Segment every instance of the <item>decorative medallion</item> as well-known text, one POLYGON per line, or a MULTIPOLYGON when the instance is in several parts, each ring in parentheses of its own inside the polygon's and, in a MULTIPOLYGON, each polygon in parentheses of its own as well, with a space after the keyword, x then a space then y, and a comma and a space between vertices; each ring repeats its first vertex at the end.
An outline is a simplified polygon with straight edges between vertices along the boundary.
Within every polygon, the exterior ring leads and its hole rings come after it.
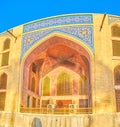
POLYGON ((89 46, 92 51, 94 50, 93 37, 93 26, 67 26, 69 27, 54 28, 46 30, 37 31, 37 32, 30 33, 23 35, 22 46, 22 53, 21 57, 23 57, 27 50, 28 50, 36 43, 45 37, 51 34, 56 32, 70 36, 71 36, 80 40, 88 46, 89 46))
POLYGON ((79 14, 75 14, 71 15, 64 15, 53 17, 51 17, 46 19, 42 19, 35 22, 29 23, 24 25, 23 28, 22 46, 22 50, 21 59, 27 51, 35 44, 45 37, 53 33, 59 33, 73 37, 80 40, 81 41, 89 47, 93 52, 94 48, 93 37, 92 15, 88 14, 81 15, 79 14))

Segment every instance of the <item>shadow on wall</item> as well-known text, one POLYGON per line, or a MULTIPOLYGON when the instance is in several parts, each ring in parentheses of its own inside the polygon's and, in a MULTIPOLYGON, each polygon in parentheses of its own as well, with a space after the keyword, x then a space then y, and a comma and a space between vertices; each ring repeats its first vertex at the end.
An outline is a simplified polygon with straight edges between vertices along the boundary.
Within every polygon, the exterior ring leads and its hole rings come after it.
POLYGON ((100 61, 97 61, 95 64, 95 90, 94 88, 95 94, 95 102, 96 112, 102 113, 105 112, 114 112, 113 106, 114 107, 115 107, 114 103, 115 97, 116 96, 112 94, 114 94, 113 81, 114 76, 112 70, 109 66, 110 64, 107 65, 106 63, 106 65, 100 61))

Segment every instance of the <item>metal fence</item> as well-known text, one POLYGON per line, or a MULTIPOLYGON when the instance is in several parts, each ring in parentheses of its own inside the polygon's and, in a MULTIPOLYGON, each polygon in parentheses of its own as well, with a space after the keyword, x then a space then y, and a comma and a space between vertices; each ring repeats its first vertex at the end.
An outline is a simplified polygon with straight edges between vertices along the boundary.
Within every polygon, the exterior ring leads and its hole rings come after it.
POLYGON ((68 108, 29 108, 21 107, 20 110, 20 112, 25 113, 30 113, 45 114, 91 114, 92 112, 92 108, 72 108, 74 109, 68 108))

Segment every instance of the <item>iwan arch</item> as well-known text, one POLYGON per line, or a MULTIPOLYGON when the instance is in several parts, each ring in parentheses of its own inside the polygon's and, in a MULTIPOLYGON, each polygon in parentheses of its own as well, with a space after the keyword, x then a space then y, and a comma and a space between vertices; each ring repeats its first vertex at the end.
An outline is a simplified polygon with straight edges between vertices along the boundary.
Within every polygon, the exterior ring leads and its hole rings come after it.
POLYGON ((92 61, 89 54, 86 49, 82 45, 81 47, 80 42, 77 43, 65 38, 69 38, 69 36, 59 36, 62 34, 55 34, 54 32, 54 34, 43 42, 41 43, 31 51, 27 57, 25 58, 23 68, 23 93, 24 97, 21 99, 23 106, 23 107, 29 105, 33 105, 36 107, 47 107, 48 104, 54 104, 56 107, 61 108, 68 108, 70 103, 71 104, 76 104, 76 106, 81 107, 90 107, 92 111, 91 88, 90 70, 91 62, 89 61, 92 61), (33 94, 29 94, 32 90, 33 94), (24 101, 25 96, 27 96, 25 99, 24 101), (29 99, 32 98, 31 100, 29 99))
POLYGON ((0 34, 0 111, 0 126, 31 127, 41 123, 42 126, 47 127, 97 127, 101 126, 106 127, 110 126, 113 127, 118 127, 120 123, 119 119, 120 103, 120 86, 120 55, 119 51, 120 47, 120 29, 119 24, 120 18, 117 16, 102 14, 71 14, 69 15, 62 15, 39 20, 16 27, 0 34))

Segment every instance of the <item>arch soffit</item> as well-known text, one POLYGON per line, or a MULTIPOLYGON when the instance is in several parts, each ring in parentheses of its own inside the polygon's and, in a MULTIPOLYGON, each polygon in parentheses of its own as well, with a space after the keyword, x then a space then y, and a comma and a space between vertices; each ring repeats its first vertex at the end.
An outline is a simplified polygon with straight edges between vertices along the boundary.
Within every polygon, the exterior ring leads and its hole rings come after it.
POLYGON ((0 77, 5 74, 7 76, 8 76, 8 72, 0 72, 0 77))
POLYGON ((114 71, 119 68, 120 68, 120 64, 116 64, 118 65, 114 66, 114 71))
MULTIPOLYGON (((61 65, 61 67, 67 69, 65 70, 70 70, 75 73, 80 75, 82 72, 82 67, 80 68, 81 70, 79 72, 77 69, 69 67, 70 66, 61 65)), ((51 67, 46 71, 48 72, 44 72, 43 75, 44 76, 50 72, 57 69, 60 65, 56 65, 55 67, 55 65, 51 67)), ((85 69, 87 70, 86 67, 85 69)), ((88 73, 87 71, 86 73, 88 73)))
POLYGON ((108 24, 110 27, 116 24, 120 23, 120 16, 114 15, 108 15, 108 24))
POLYGON ((57 69, 57 67, 54 69, 53 69, 45 75, 42 77, 44 78, 48 76, 49 77, 51 77, 54 72, 56 75, 56 77, 60 75, 58 74, 64 73, 70 74, 68 75, 75 77, 73 76, 78 77, 80 76, 80 74, 71 69, 68 68, 63 66, 59 66, 57 69), (58 73, 58 72, 59 72, 60 73, 58 73), (72 76, 72 74, 73 74, 73 75, 72 76))
POLYGON ((118 17, 114 16, 109 16, 108 19, 109 29, 111 33, 111 38, 112 36, 112 27, 117 26, 119 26, 120 28, 120 17, 116 16, 118 17))
MULTIPOLYGON (((112 28, 116 26, 120 28, 120 21, 116 21, 116 22, 111 23, 109 29, 110 27, 110 31, 112 32, 112 28)), ((111 34, 112 34, 113 33, 111 33, 111 34)))
POLYGON ((110 28, 114 27, 112 26, 119 25, 120 27, 120 20, 118 21, 116 21, 110 24, 110 28))
MULTIPOLYGON (((80 47, 82 47, 87 54, 89 55, 90 59, 93 58, 93 53, 91 49, 82 41, 79 39, 77 39, 69 35, 63 34, 59 32, 54 32, 48 35, 42 39, 40 40, 35 44, 27 51, 22 59, 22 67, 23 65, 28 57, 29 57, 30 53, 31 53, 39 46, 48 40, 54 37, 59 37, 64 39, 68 39, 67 40, 72 42, 73 43, 74 43, 80 47)), ((69 47, 69 44, 68 45, 69 47)))

